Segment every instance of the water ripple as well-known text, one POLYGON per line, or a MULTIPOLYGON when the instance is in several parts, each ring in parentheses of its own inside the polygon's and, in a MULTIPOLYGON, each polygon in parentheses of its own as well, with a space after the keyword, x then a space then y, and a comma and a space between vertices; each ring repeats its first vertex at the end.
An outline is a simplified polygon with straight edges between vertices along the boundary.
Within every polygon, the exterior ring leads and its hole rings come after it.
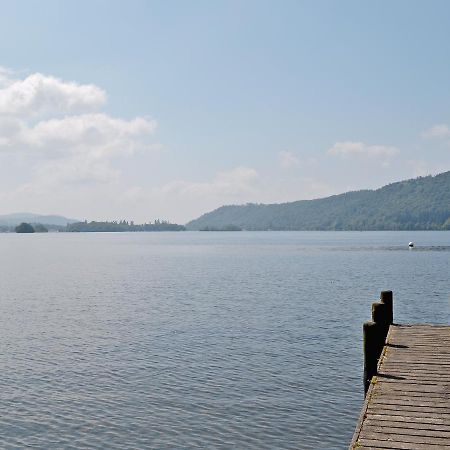
MULTIPOLYGON (((392 242, 381 247, 378 234, 367 242, 367 235, 326 234, 323 239, 314 234, 272 234, 244 233, 240 237, 208 236, 187 233, 180 235, 58 235, 36 236, 26 244, 15 236, 0 235, 1 292, 0 307, 0 368, 0 447, 6 449, 28 448, 49 449, 336 449, 347 448, 362 401, 361 364, 361 323, 369 318, 370 303, 381 288, 392 288, 396 292, 395 303, 398 321, 449 322, 447 233, 433 234, 434 244, 410 251, 392 242)), ((425 242, 430 235, 415 235, 415 240, 425 242)), ((407 236, 395 234, 403 242, 407 236)))

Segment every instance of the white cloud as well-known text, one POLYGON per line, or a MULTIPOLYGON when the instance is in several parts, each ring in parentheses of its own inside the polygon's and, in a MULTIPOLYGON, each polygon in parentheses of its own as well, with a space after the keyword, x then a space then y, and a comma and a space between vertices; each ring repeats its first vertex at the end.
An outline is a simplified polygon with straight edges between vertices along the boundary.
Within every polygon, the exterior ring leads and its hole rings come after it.
POLYGON ((139 117, 128 121, 111 117, 105 114, 84 114, 76 116, 71 116, 60 119, 54 119, 40 122, 30 129, 22 129, 20 137, 20 144, 29 146, 37 151, 41 150, 53 152, 55 151, 67 153, 94 153, 98 156, 105 156, 113 154, 131 154, 142 146, 142 142, 135 138, 144 137, 152 133, 156 127, 156 121, 139 117))
POLYGON ((24 116, 31 117, 43 114, 64 114, 97 109, 106 102, 106 93, 97 86, 90 84, 81 84, 63 81, 57 78, 37 73, 30 75, 22 80, 14 80, 8 77, 10 73, 3 71, 1 77, 3 86, 0 90, 0 115, 24 116))
POLYGON ((450 136, 450 129, 448 125, 444 124, 436 124, 429 129, 422 133, 422 137, 427 138, 446 138, 450 136))
POLYGON ((47 162, 36 169, 36 177, 29 183, 23 185, 18 189, 18 193, 37 195, 45 195, 62 187, 72 189, 77 186, 87 186, 91 184, 106 183, 110 183, 118 180, 120 173, 116 170, 112 168, 108 162, 94 160, 84 157, 75 157, 68 160, 54 161, 47 162))
POLYGON ((347 141, 343 142, 337 142, 329 149, 327 153, 334 156, 338 156, 344 158, 363 157, 361 158, 387 159, 399 153, 399 149, 393 146, 375 145, 368 145, 362 142, 347 141))
POLYGON ((281 151, 279 154, 279 160, 280 166, 284 169, 288 169, 292 168, 297 167, 300 165, 300 159, 290 151, 281 151))
POLYGON ((247 193, 253 192, 253 182, 259 177, 255 169, 240 166, 229 171, 219 172, 211 182, 201 182, 173 181, 156 190, 164 194, 176 194, 181 196, 198 197, 206 196, 221 197, 232 197, 247 193))
POLYGON ((96 85, 67 82, 51 76, 46 76, 38 73, 30 75, 23 79, 14 79, 11 71, 0 67, 0 152, 29 158, 35 178, 25 185, 24 189, 48 189, 75 183, 109 182, 118 178, 121 174, 111 166, 111 160, 118 156, 129 156, 140 150, 150 150, 155 146, 148 141, 156 127, 156 121, 145 117, 138 117, 128 120, 113 117, 101 112, 91 112, 104 104, 106 100, 106 93, 96 85))

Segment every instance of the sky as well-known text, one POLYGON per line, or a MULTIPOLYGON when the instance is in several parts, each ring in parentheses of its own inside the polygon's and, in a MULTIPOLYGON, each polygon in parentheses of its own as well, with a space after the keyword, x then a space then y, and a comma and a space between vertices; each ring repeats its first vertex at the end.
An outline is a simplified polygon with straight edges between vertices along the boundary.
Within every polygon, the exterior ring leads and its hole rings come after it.
POLYGON ((45 214, 59 214, 82 220, 132 220, 143 223, 158 218, 182 224, 224 204, 271 203, 317 198, 353 190, 377 188, 394 181, 450 171, 450 1, 266 1, 262 0, 222 1, 80 0, 0 1, 0 214, 26 211, 45 214))

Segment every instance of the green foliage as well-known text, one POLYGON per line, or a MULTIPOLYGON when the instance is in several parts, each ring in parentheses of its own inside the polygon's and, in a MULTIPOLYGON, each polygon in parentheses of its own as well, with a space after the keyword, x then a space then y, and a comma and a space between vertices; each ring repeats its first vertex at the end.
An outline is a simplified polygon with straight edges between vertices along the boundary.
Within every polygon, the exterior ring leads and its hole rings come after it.
POLYGON ((35 230, 31 224, 22 222, 21 224, 15 227, 15 232, 18 233, 34 233, 35 231, 35 230))
POLYGON ((48 232, 48 229, 42 224, 38 224, 40 223, 36 224, 35 223, 34 228, 35 232, 40 233, 44 233, 48 232))
POLYGON ((123 221, 99 222, 94 221, 88 222, 80 222, 68 224, 65 231, 72 232, 123 232, 162 231, 184 231, 185 229, 184 225, 172 224, 166 221, 156 220, 152 223, 148 223, 137 225, 133 222, 123 221))
POLYGON ((207 226, 199 230, 202 231, 242 231, 242 228, 238 226, 231 224, 220 227, 208 226, 207 226))
POLYGON ((221 228, 230 223, 247 230, 439 230, 450 229, 450 171, 434 176, 430 176, 394 183, 374 191, 370 190, 350 192, 321 199, 300 201, 281 204, 253 204, 224 206, 202 216, 186 225, 187 229, 198 230, 208 228, 221 228))

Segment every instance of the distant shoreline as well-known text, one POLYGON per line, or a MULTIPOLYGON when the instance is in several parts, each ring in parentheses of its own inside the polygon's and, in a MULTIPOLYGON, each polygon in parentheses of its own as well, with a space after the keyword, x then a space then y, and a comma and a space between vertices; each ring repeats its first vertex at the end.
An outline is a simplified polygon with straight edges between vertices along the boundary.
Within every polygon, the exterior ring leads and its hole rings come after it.
MULTIPOLYGON (((382 232, 397 233, 411 232, 409 233, 420 232, 450 232, 450 230, 434 229, 416 229, 388 230, 384 229, 370 230, 244 230, 195 230, 181 229, 179 230, 141 230, 137 231, 125 230, 120 231, 108 230, 75 231, 68 231, 50 230, 47 232, 36 232, 31 234, 69 234, 98 233, 112 233, 116 234, 123 233, 156 233, 171 232, 206 233, 234 233, 237 231, 244 233, 322 233, 378 233, 382 232)), ((28 233, 18 233, 13 230, 3 231, 5 230, 0 230, 0 234, 30 234, 28 233)))
POLYGON ((8 233, 13 232, 21 233, 58 232, 145 232, 178 231, 186 231, 185 225, 173 224, 167 221, 157 219, 153 222, 141 224, 136 224, 132 221, 129 222, 124 220, 120 221, 102 222, 93 221, 89 222, 86 221, 82 222, 69 223, 66 225, 60 225, 30 222, 22 222, 16 225, 0 225, 0 232, 8 233))

